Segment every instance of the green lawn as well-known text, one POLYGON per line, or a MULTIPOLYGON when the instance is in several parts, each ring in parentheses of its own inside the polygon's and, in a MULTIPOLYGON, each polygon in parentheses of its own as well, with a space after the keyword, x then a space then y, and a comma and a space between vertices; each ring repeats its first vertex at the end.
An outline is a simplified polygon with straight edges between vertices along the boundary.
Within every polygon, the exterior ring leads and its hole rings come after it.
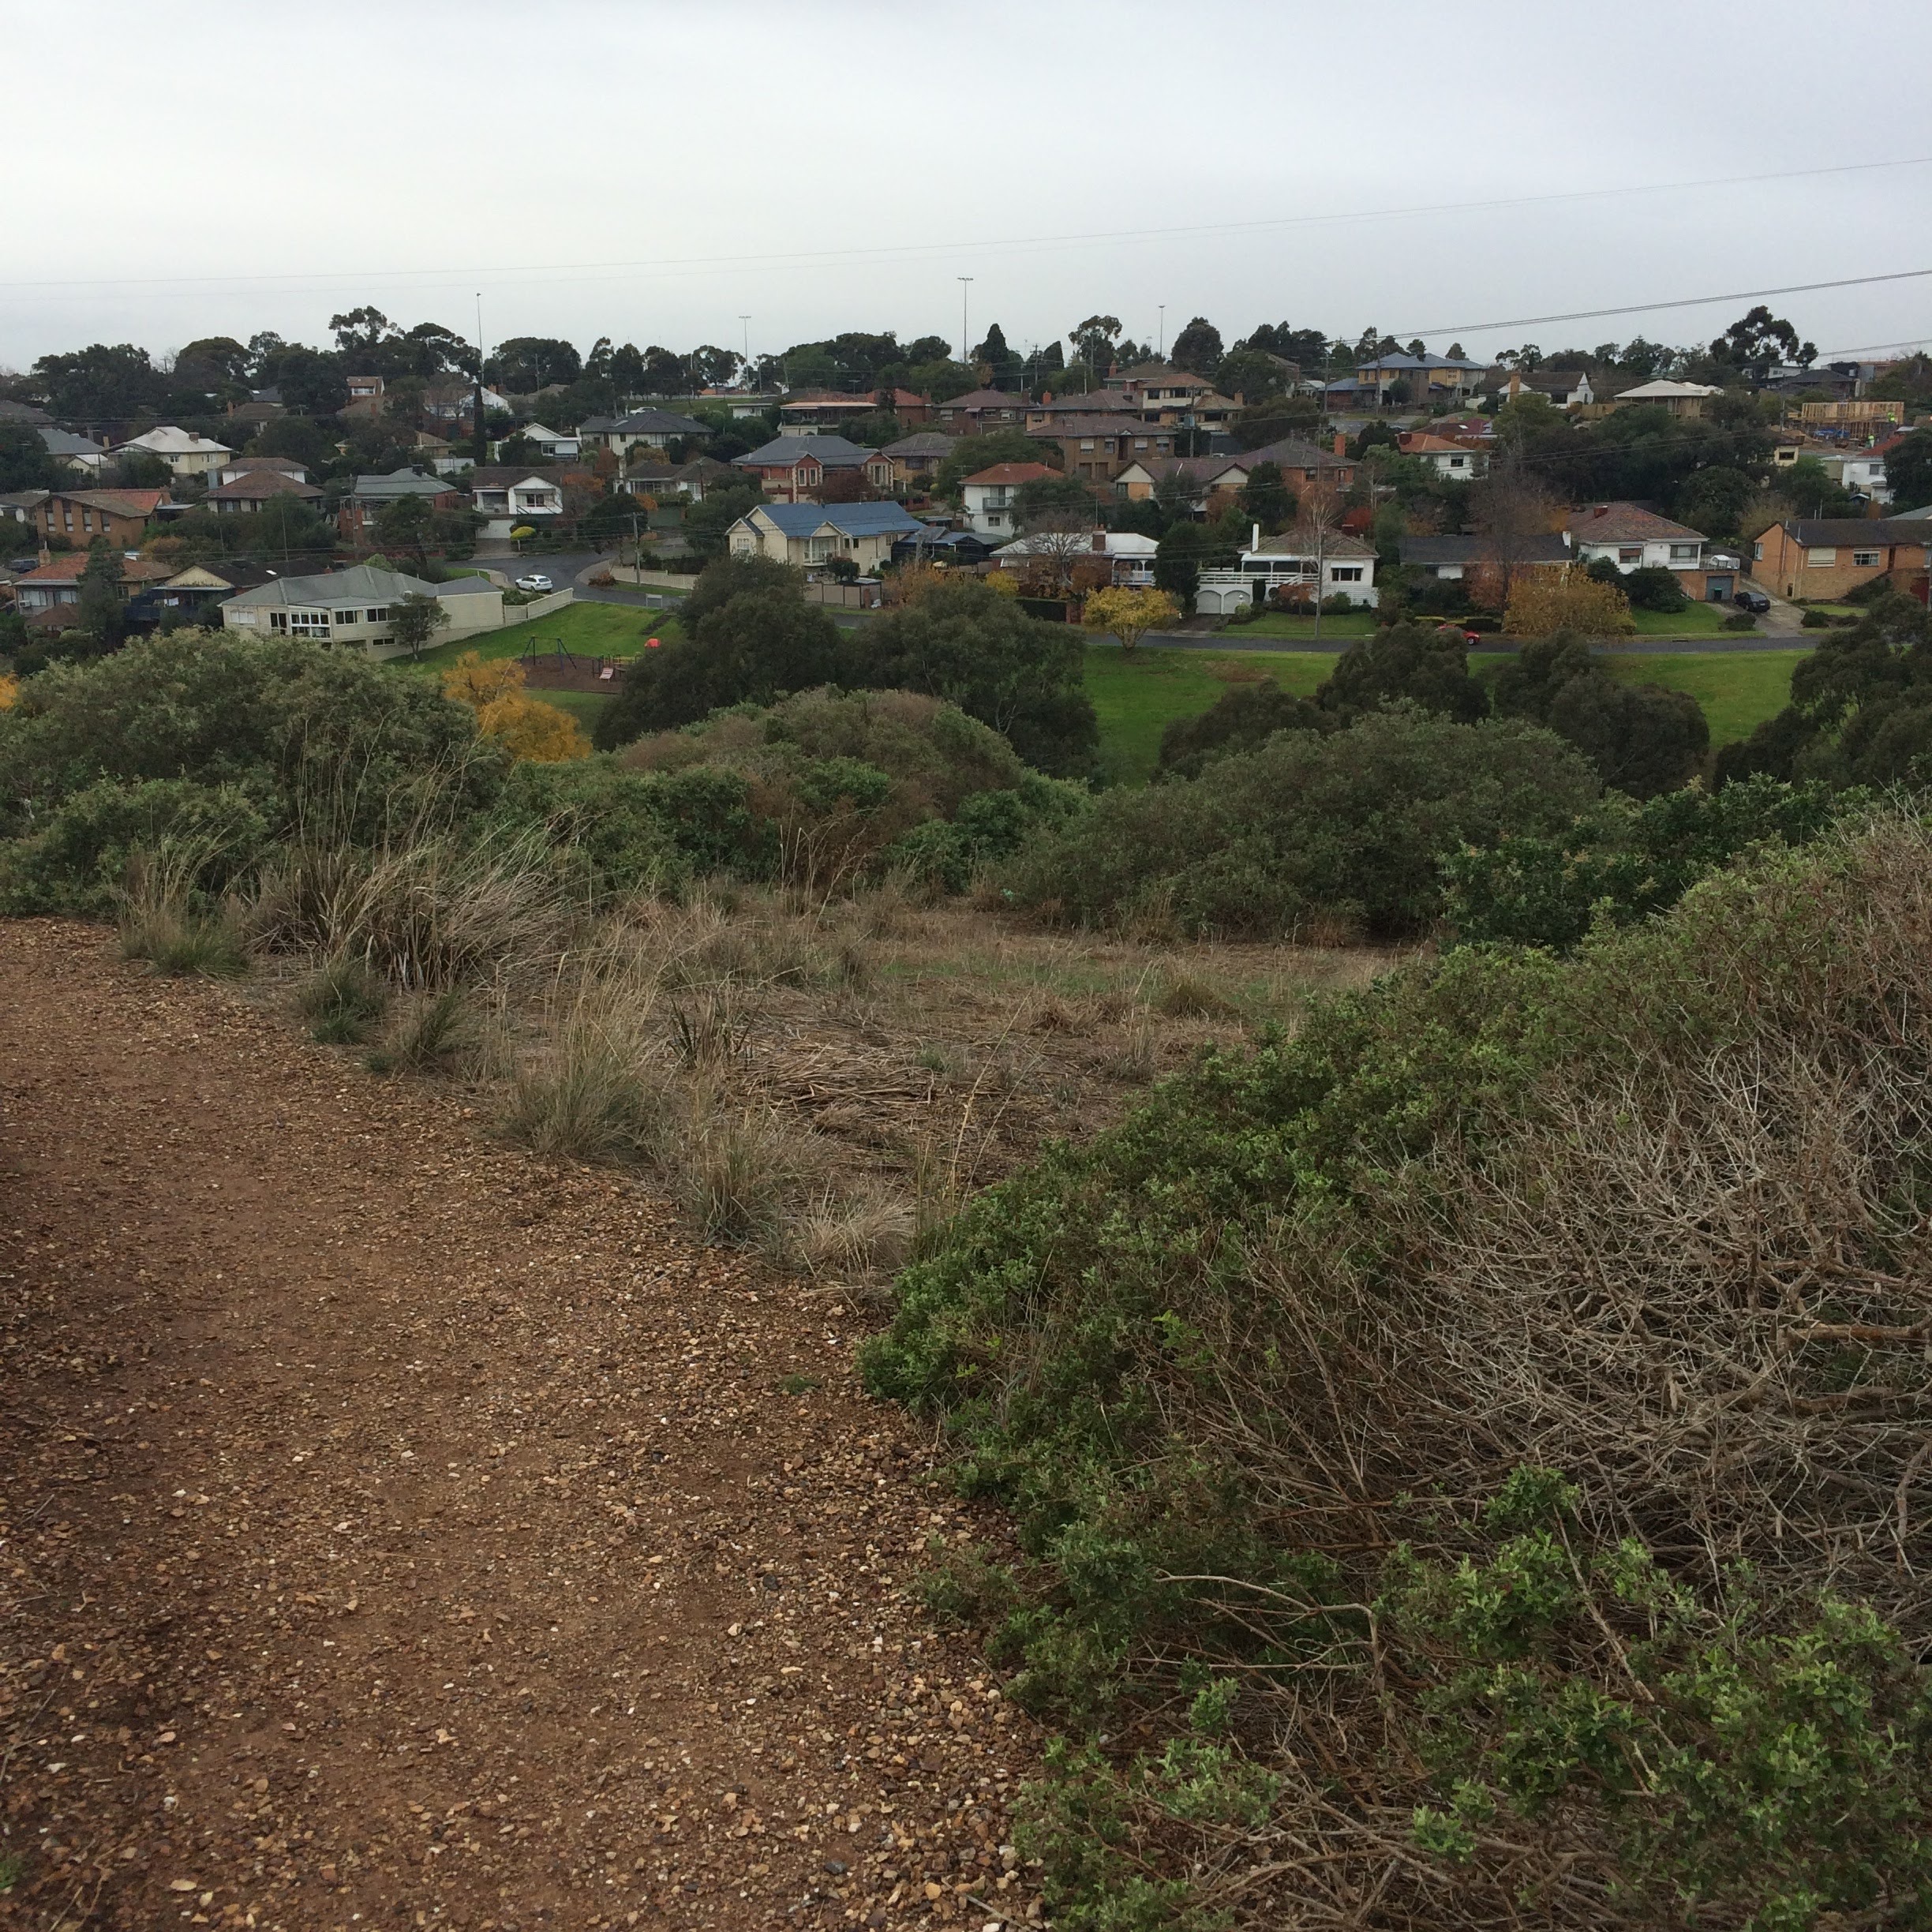
MULTIPOLYGON (((1249 623, 1230 627, 1227 635, 1231 640, 1245 640, 1258 637, 1315 641, 1316 621, 1313 616, 1270 611, 1249 623)), ((1346 639, 1371 635, 1376 625, 1373 612, 1363 610, 1342 616, 1324 616, 1320 620, 1320 638, 1324 643, 1331 638, 1346 639)))
POLYGON ((1129 655, 1110 643, 1088 645, 1085 653, 1085 685, 1099 719, 1102 765, 1108 777, 1119 782, 1144 782, 1155 770, 1163 729, 1174 718, 1195 716, 1207 710, 1236 682, 1260 673, 1294 694, 1312 692, 1332 669, 1335 657, 1328 653, 1275 653, 1242 651, 1221 656, 1204 650, 1142 646, 1129 655))
POLYGON ((613 701, 612 696, 606 693, 545 690, 529 694, 543 702, 574 715, 587 734, 593 730, 599 717, 613 701))
POLYGON ((1694 695, 1706 713, 1713 747, 1747 737, 1758 724, 1776 714, 1788 701, 1792 670, 1809 652, 1795 649, 1717 653, 1650 654, 1608 653, 1604 661, 1614 675, 1628 682, 1655 683, 1694 695))
POLYGON ((440 672, 466 651, 474 650, 486 661, 520 656, 534 644, 541 651, 561 643, 567 650, 586 655, 635 656, 652 635, 668 640, 678 635, 679 617, 670 611, 646 611, 599 603, 576 602, 548 616, 484 635, 435 646, 417 661, 394 660, 402 668, 440 672))
MULTIPOLYGON (((1264 675, 1293 694, 1310 695, 1332 670, 1336 654, 1324 652, 1230 652, 1222 656, 1206 650, 1142 646, 1129 656, 1112 644, 1092 644, 1085 650, 1085 683, 1099 721, 1102 771, 1114 782, 1144 783, 1155 769, 1162 731, 1170 721, 1204 712, 1236 682, 1264 675)), ((1805 651, 1782 650, 1726 653, 1604 653, 1605 665, 1620 679, 1687 691, 1698 700, 1709 719, 1713 746, 1741 739, 1788 702, 1792 671, 1805 651)), ((1472 673, 1485 679, 1513 654, 1507 651, 1472 651, 1468 660, 1472 673)))
POLYGON ((1633 610, 1631 613, 1637 635, 1649 637, 1690 637, 1720 635, 1723 620, 1735 613, 1732 606, 1707 602, 1692 602, 1679 612, 1670 613, 1646 610, 1633 610))

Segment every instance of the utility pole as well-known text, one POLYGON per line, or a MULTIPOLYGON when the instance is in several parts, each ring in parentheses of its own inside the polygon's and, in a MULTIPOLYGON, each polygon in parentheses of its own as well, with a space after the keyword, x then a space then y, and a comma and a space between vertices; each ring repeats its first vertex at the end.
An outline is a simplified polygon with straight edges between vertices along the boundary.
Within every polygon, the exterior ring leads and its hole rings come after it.
POLYGON ((749 314, 740 314, 739 318, 743 329, 743 380, 746 387, 750 388, 751 380, 749 354, 748 331, 749 314))
POLYGON ((963 366, 970 364, 970 343, 968 316, 968 285, 975 278, 968 275, 956 276, 962 288, 962 331, 960 360, 963 366))
POLYGON ((484 343, 481 291, 477 292, 477 360, 473 396, 473 464, 479 469, 485 466, 487 457, 487 437, 484 415, 483 389, 484 343))
POLYGON ((1164 360, 1164 320, 1165 303, 1158 305, 1159 320, 1156 361, 1164 360))

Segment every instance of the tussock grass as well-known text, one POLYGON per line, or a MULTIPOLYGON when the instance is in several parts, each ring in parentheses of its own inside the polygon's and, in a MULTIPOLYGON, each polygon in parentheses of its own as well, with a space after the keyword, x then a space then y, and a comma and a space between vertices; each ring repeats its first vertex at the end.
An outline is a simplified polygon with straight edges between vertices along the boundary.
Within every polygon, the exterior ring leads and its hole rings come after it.
POLYGON ((511 1078, 502 1127, 507 1137, 541 1154, 590 1161, 647 1158, 661 1144, 668 1109, 661 1035, 655 1024, 657 979, 613 949, 555 990, 537 1041, 522 1054, 511 1078))
POLYGON ((211 908, 201 902, 193 886, 208 855, 195 848, 166 846, 155 852, 137 854, 130 863, 126 880, 117 898, 118 924, 122 957, 148 962, 158 972, 168 975, 237 979, 246 974, 249 961, 241 930, 232 908, 225 903, 211 908))
POLYGON ((383 1018, 388 1004, 389 990, 385 982, 359 957, 339 953, 326 959, 298 987, 295 998, 298 1012, 309 1022, 312 1038, 323 1044, 349 1045, 362 1043, 383 1018))
POLYGON ((406 995, 379 1046, 365 1058, 371 1072, 432 1073, 448 1071, 477 1044, 477 1033, 468 997, 461 987, 449 987, 436 992, 406 995))

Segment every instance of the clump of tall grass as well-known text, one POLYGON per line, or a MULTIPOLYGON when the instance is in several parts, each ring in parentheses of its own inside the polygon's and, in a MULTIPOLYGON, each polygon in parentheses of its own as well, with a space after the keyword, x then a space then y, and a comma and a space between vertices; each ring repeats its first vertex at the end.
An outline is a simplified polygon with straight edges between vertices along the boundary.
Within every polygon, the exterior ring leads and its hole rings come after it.
POLYGON ((406 995, 380 1044, 365 1057, 369 1070, 380 1073, 404 1072, 429 1073, 445 1071, 459 1061, 475 1042, 476 1031, 467 994, 462 987, 447 987, 439 991, 406 995))
POLYGON ((385 1014, 390 991, 382 977, 357 956, 338 953, 328 957, 298 987, 295 997, 296 1009, 309 1022, 312 1039, 322 1044, 351 1045, 361 1043, 385 1014))
POLYGON ((124 958, 148 961, 156 971, 170 975, 237 978, 248 972, 248 957, 239 923, 227 901, 210 904, 196 884, 212 854, 200 844, 165 842, 155 851, 136 853, 130 860, 124 884, 115 895, 121 949, 124 958))

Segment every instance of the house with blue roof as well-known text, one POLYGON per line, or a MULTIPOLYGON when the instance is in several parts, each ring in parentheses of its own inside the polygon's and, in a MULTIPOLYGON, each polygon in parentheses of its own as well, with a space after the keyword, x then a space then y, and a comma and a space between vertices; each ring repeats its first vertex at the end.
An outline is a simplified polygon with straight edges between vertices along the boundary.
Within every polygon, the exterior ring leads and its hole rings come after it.
POLYGON ((886 501, 826 505, 811 504, 766 504, 750 510, 728 532, 728 547, 732 556, 758 555, 803 568, 822 567, 840 558, 848 560, 867 573, 890 558, 894 542, 925 528, 899 504, 886 501))

